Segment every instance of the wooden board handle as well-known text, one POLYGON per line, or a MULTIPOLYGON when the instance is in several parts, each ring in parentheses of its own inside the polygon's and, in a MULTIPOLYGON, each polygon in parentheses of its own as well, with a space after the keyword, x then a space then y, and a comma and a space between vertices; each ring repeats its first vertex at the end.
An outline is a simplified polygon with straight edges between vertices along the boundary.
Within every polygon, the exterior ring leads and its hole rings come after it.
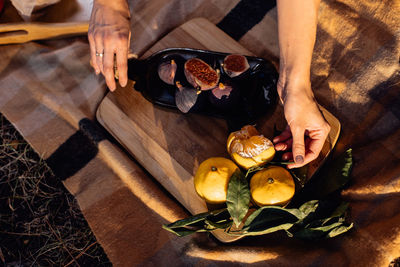
POLYGON ((89 22, 73 22, 69 23, 26 23, 6 24, 0 25, 0 44, 10 44, 23 43, 28 42, 34 40, 38 40, 54 38, 63 36, 82 35, 87 34, 89 26, 89 22))

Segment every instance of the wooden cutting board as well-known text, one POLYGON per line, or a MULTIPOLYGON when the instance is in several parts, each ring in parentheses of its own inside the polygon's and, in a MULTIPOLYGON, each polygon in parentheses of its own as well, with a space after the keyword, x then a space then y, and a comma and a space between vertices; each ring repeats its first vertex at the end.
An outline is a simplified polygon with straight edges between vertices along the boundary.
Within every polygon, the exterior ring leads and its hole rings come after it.
MULTIPOLYGON (((193 177, 200 163, 210 157, 220 156, 230 158, 225 149, 228 132, 225 121, 194 114, 183 114, 175 111, 154 106, 149 102, 138 92, 133 89, 134 82, 130 81, 124 89, 120 87, 113 93, 108 93, 97 110, 97 119, 133 156, 156 179, 185 207, 193 214, 207 211, 206 203, 196 194, 193 183, 193 177)), ((141 58, 145 58, 162 49, 173 47, 186 47, 253 56, 250 52, 211 23, 205 19, 199 18, 185 23, 167 35, 147 51, 141 58)), ((339 135, 340 123, 334 116, 322 108, 324 114, 332 129, 319 158, 312 163, 309 168, 309 177, 315 172, 322 163, 333 147, 339 135)), ((283 115, 283 109, 278 105, 271 116, 259 119, 257 127, 266 137, 272 139, 274 126, 283 130, 286 125, 283 115)), ((239 239, 228 235, 221 231, 212 232, 221 242, 229 242, 239 239)))

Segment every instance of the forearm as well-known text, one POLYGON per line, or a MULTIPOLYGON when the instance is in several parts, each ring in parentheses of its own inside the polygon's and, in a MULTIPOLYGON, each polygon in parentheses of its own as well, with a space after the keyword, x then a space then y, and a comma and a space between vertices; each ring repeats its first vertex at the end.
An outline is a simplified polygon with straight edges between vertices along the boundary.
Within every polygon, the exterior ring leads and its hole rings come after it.
POLYGON ((280 79, 279 79, 281 90, 286 87, 292 90, 310 90, 311 87, 306 83, 310 83, 310 71, 312 55, 316 35, 317 17, 319 5, 319 0, 277 0, 278 14, 279 41, 280 53, 280 79), (287 86, 287 83, 291 83, 295 86, 287 86))

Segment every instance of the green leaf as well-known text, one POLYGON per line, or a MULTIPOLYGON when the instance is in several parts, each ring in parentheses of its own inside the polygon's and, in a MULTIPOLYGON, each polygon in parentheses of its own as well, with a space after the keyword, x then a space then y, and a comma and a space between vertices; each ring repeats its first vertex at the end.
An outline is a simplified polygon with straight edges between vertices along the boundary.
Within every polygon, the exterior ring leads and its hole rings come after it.
POLYGON ((188 235, 193 233, 197 231, 194 230, 189 230, 185 228, 179 228, 173 229, 169 227, 167 227, 169 226, 164 224, 163 223, 162 228, 180 237, 188 235))
POLYGON ((175 228, 193 225, 194 224, 205 220, 208 216, 213 215, 217 215, 227 209, 221 209, 219 210, 206 212, 195 215, 181 220, 179 220, 170 224, 166 225, 166 227, 171 228, 175 228))
POLYGON ((299 210, 303 213, 303 217, 302 219, 306 217, 313 212, 317 211, 316 210, 319 206, 319 201, 317 200, 313 200, 309 201, 300 206, 299 210))
POLYGON ((248 212, 250 199, 250 192, 247 180, 246 179, 241 171, 238 170, 233 173, 228 185, 227 196, 226 204, 227 202, 227 208, 236 226, 238 227, 242 220, 248 212))
POLYGON ((348 208, 348 203, 342 202, 330 213, 326 213, 325 209, 330 209, 326 205, 322 205, 323 210, 314 212, 307 219, 307 224, 298 225, 290 230, 294 235, 296 237, 304 239, 315 239, 325 237, 333 237, 345 232, 352 228, 352 224, 348 226, 345 224, 345 220, 344 216, 348 208))
POLYGON ((192 234, 198 232, 206 232, 206 230, 204 229, 199 229, 193 230, 183 227, 174 228, 170 228, 166 225, 162 225, 163 229, 164 229, 170 232, 175 234, 180 237, 181 237, 192 234))
POLYGON ((231 226, 233 222, 231 217, 227 209, 225 208, 223 211, 218 213, 219 214, 214 214, 209 216, 205 219, 205 223, 219 229, 225 229, 231 226))
POLYGON ((348 149, 347 151, 340 156, 331 164, 327 168, 323 169, 316 187, 317 191, 316 191, 318 198, 324 197, 338 190, 343 188, 348 182, 350 180, 350 176, 353 162, 352 157, 352 149, 348 149))
POLYGON ((205 220, 205 222, 206 224, 211 226, 215 228, 216 229, 225 229, 231 226, 232 224, 232 220, 227 220, 219 222, 214 222, 209 220, 205 220))
POLYGON ((328 224, 328 222, 335 218, 342 217, 343 217, 348 208, 348 203, 344 202, 342 202, 332 213, 329 217, 322 220, 322 225, 328 224))
POLYGON ((317 176, 308 181, 302 189, 295 195, 290 204, 291 207, 297 207, 299 204, 312 199, 323 199, 332 196, 332 193, 337 192, 345 186, 349 182, 352 166, 352 153, 351 148, 334 160, 334 162, 330 164, 325 164, 323 168, 318 172, 317 176))
POLYGON ((344 214, 346 210, 347 206, 345 203, 340 203, 324 200, 325 201, 320 201, 319 206, 315 212, 311 213, 308 217, 304 219, 302 223, 307 225, 308 228, 318 227, 338 222, 344 222, 344 214))
POLYGON ((339 235, 344 233, 348 231, 352 228, 353 228, 353 223, 351 223, 351 224, 347 226, 343 225, 339 226, 340 227, 335 228, 328 233, 327 237, 331 238, 339 235))
POLYGON ((163 226, 164 229, 169 231, 179 236, 184 236, 198 232, 206 232, 211 231, 217 229, 225 229, 232 224, 229 213, 225 207, 224 209, 216 210, 198 214, 163 226))
POLYGON ((225 221, 232 221, 231 217, 227 208, 225 208, 221 210, 220 209, 218 213, 211 212, 209 216, 207 216, 207 220, 211 220, 213 222, 217 223, 225 221))
POLYGON ((337 222, 339 223, 334 223, 330 225, 318 227, 310 228, 304 228, 294 233, 293 232, 294 238, 295 237, 308 240, 321 238, 327 236, 328 233, 333 229, 337 227, 342 226, 342 223, 337 222))
POLYGON ((240 235, 249 236, 255 236, 267 234, 281 230, 286 230, 290 229, 293 225, 293 223, 283 223, 279 224, 275 225, 277 226, 273 226, 263 229, 261 229, 257 231, 246 231, 242 234, 240 235))
POLYGON ((308 222, 312 221, 315 217, 317 213, 317 209, 321 206, 318 200, 312 200, 303 204, 299 209, 301 216, 298 221, 294 223, 293 228, 290 229, 291 232, 295 232, 305 227, 308 223, 308 222))
POLYGON ((247 235, 251 235, 268 233, 272 231, 282 230, 289 229, 297 221, 302 218, 303 214, 299 210, 295 209, 286 209, 278 207, 272 206, 266 206, 257 210, 248 217, 244 224, 243 230, 247 235))

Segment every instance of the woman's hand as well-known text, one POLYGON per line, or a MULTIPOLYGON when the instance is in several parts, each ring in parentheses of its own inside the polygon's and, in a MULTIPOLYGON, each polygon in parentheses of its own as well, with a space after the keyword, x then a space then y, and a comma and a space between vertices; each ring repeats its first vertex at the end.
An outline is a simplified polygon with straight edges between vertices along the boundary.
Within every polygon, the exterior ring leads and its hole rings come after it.
POLYGON ((330 131, 330 127, 324 118, 315 100, 309 83, 293 84, 283 84, 279 81, 278 86, 278 91, 284 106, 284 114, 288 124, 287 128, 278 136, 273 139, 277 151, 284 151, 292 149, 292 152, 287 152, 283 154, 283 159, 286 160, 294 159, 294 163, 288 165, 288 168, 298 168, 308 163, 317 158, 330 131))
POLYGON ((91 64, 96 72, 96 74, 102 73, 105 77, 108 88, 113 92, 116 87, 114 75, 114 58, 116 55, 116 64, 118 71, 120 85, 124 87, 127 83, 127 63, 130 35, 130 16, 128 4, 126 0, 94 0, 92 12, 90 20, 88 35, 91 55, 91 64))

